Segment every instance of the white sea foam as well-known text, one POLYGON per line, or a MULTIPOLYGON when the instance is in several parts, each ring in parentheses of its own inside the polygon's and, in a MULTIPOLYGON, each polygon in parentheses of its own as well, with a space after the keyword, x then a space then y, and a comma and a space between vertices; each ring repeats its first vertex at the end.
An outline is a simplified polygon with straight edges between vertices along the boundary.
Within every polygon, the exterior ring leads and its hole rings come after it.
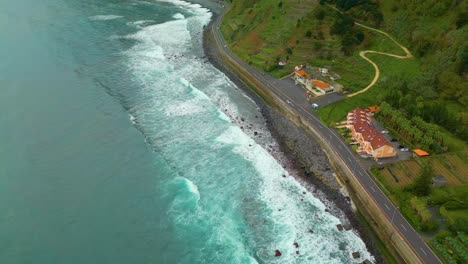
POLYGON ((186 178, 182 177, 182 178, 185 182, 188 188, 188 191, 193 194, 196 198, 197 201, 201 200, 200 199, 200 194, 197 186, 190 180, 186 178))
MULTIPOLYGON (((189 47, 191 39, 190 33, 187 29, 187 20, 182 19, 166 22, 161 24, 146 26, 141 30, 132 35, 128 36, 129 37, 137 40, 149 46, 155 46, 164 47, 166 52, 173 54, 181 54, 189 47)), ((147 49, 141 49, 145 51, 147 49)))
MULTIPOLYGON (((284 178, 280 175, 289 175, 268 152, 246 135, 238 127, 231 127, 216 139, 217 141, 234 145, 233 151, 251 162, 260 176, 263 183, 260 189, 260 196, 271 209, 272 220, 276 228, 275 241, 271 246, 281 248, 283 256, 279 263, 295 262, 297 258, 294 248, 290 246, 296 241, 301 241, 300 249, 301 253, 313 257, 315 263, 339 263, 329 255, 339 251, 336 247, 336 241, 346 241, 346 246, 345 250, 348 254, 349 262, 361 262, 366 258, 372 260, 373 258, 367 251, 366 247, 362 240, 352 231, 340 232, 336 229, 336 225, 340 224, 340 220, 332 215, 325 212, 326 207, 322 202, 309 193, 292 177, 284 178), (308 235, 307 227, 314 218, 321 223, 314 232, 313 236, 308 235), (360 259, 352 260, 350 253, 358 251, 362 254, 360 259), (316 210, 313 216, 304 209, 308 205, 316 210), (301 194, 306 191, 306 195, 301 194)), ((271 254, 268 254, 263 261, 271 262, 271 254)))
POLYGON ((89 19, 92 20, 103 21, 107 20, 111 20, 121 18, 124 16, 114 15, 96 15, 94 16, 90 16, 89 19))
MULTIPOLYGON (((315 263, 339 263, 331 254, 342 254, 337 243, 344 242, 348 262, 362 262, 365 258, 374 259, 368 253, 362 240, 352 231, 338 232, 335 226, 341 221, 325 211, 326 206, 310 193, 302 194, 306 189, 302 186, 261 146, 238 127, 219 121, 220 118, 226 121, 239 117, 239 109, 229 98, 228 93, 220 91, 236 87, 224 75, 208 65, 204 66, 202 62, 186 56, 198 38, 191 38, 201 33, 202 27, 211 17, 211 13, 197 5, 177 0, 163 0, 177 5, 197 15, 181 18, 160 24, 143 27, 139 32, 127 37, 140 41, 128 53, 130 60, 130 66, 139 80, 144 84, 141 92, 146 99, 146 104, 131 109, 138 120, 151 142, 157 145, 158 150, 172 166, 182 169, 185 177, 178 177, 185 187, 178 187, 183 192, 177 195, 171 208, 172 212, 178 217, 175 222, 192 227, 194 223, 186 223, 193 217, 194 221, 212 221, 224 224, 215 226, 212 239, 232 245, 240 257, 248 254, 237 231, 237 223, 230 222, 229 214, 224 207, 216 208, 216 202, 208 207, 198 206, 198 202, 202 203, 199 191, 193 180, 203 188, 205 195, 209 195, 206 189, 213 185, 208 178, 195 175, 209 165, 215 173, 216 166, 227 171, 236 169, 222 165, 223 159, 219 159, 214 155, 216 148, 232 146, 233 152, 248 161, 255 168, 256 174, 251 176, 261 186, 254 189, 265 208, 259 207, 272 223, 272 230, 264 230, 258 233, 271 237, 270 241, 265 241, 258 253, 263 262, 284 263, 315 263), (271 258, 273 248, 280 248, 283 254, 282 258, 271 258), (301 256, 297 256, 292 245, 296 241, 300 241, 301 256), (361 252, 361 258, 356 260, 351 259, 350 252, 361 252), (210 86, 197 88, 196 83, 201 79, 210 86), (312 225, 315 220, 314 234, 309 236, 307 228, 312 225), (196 212, 191 211, 185 212, 187 205, 196 212), (218 116, 218 121, 214 120, 210 114, 218 116), (157 113, 162 110, 165 117, 157 113), (193 131, 204 131, 195 135, 193 131), (217 144, 211 143, 215 137, 217 144), (177 133, 172 126, 177 126, 177 133)), ((265 228, 259 223, 249 223, 256 228, 265 228)), ((233 186, 242 179, 230 179, 233 186)), ((270 138, 268 131, 263 129, 262 134, 270 138)), ((219 191, 231 191, 226 188, 219 191)))
POLYGON ((230 118, 223 112, 220 110, 218 110, 218 117, 223 120, 229 122, 231 122, 230 118))
POLYGON ((175 14, 172 16, 174 19, 185 19, 185 16, 183 14, 179 13, 175 14))
POLYGON ((136 122, 135 121, 136 119, 133 115, 129 114, 130 119, 133 125, 134 124, 135 126, 136 122))
POLYGON ((198 4, 193 4, 185 1, 179 0, 156 0, 159 2, 165 2, 173 4, 183 8, 196 14, 199 20, 200 19, 201 19, 204 25, 208 24, 211 18, 212 14, 209 9, 205 8, 198 4))
POLYGON ((164 110, 164 111, 167 116, 171 116, 175 117, 180 116, 192 115, 203 112, 207 111, 206 106, 205 108, 203 104, 200 104, 200 101, 196 99, 192 99, 194 100, 184 101, 175 101, 168 105, 164 110))
POLYGON ((154 20, 138 20, 140 21, 127 22, 126 24, 129 26, 139 26, 154 22, 154 20))

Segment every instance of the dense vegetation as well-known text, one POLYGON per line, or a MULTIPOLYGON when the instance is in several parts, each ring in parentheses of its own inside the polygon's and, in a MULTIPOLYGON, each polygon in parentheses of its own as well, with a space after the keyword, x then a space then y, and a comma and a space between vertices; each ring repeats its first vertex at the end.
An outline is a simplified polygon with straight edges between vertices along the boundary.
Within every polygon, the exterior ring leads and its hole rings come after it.
POLYGON ((388 103, 384 102, 381 105, 381 110, 377 115, 384 123, 388 127, 390 127, 401 135, 404 142, 408 142, 412 147, 421 148, 428 150, 432 150, 436 152, 442 152, 446 149, 444 133, 441 130, 439 126, 426 122, 418 116, 407 117, 404 113, 391 107, 388 103))
MULTIPOLYGON (((441 171, 440 168, 435 168, 433 164, 440 164, 431 161, 438 160, 444 160, 444 155, 437 157, 432 157, 429 159, 417 159, 420 168, 418 173, 411 182, 404 185, 396 184, 392 184, 393 179, 384 172, 389 168, 382 169, 372 168, 371 171, 383 185, 388 196, 399 206, 400 210, 414 227, 418 230, 432 236, 430 243, 437 252, 449 263, 466 263, 468 255, 468 244, 466 238, 466 234, 468 234, 468 190, 467 185, 468 179, 468 175, 458 175, 461 181, 454 181, 450 180, 447 186, 436 188, 432 186, 432 179, 435 175, 434 171, 441 171)), ((466 167, 467 159, 466 152, 458 153, 458 155, 463 161, 459 166, 458 170, 463 171, 462 167, 466 167)), ((392 164, 385 167, 391 167, 394 174, 402 181, 403 177, 395 168, 400 164, 392 164)))
MULTIPOLYGON (((323 117, 327 122, 329 117, 344 117, 346 113, 358 104, 374 104, 385 101, 409 117, 417 116, 429 123, 437 124, 467 142, 468 136, 468 45, 465 41, 468 37, 467 19, 468 13, 468 1, 446 0, 417 0, 413 1, 393 0, 382 1, 362 0, 292 0, 288 1, 256 0, 234 0, 221 29, 230 46, 239 56, 252 65, 278 76, 283 76, 290 72, 292 67, 299 64, 318 66, 325 65, 344 78, 340 81, 348 90, 355 91, 363 88, 369 83, 373 75, 372 67, 357 55, 360 50, 369 49, 401 54, 401 50, 386 37, 357 26, 355 21, 383 29, 393 35, 399 41, 409 48, 416 57, 410 62, 398 61, 378 55, 371 55, 372 59, 378 63, 382 70, 381 77, 374 89, 378 89, 377 96, 364 93, 352 104, 343 101, 320 111, 327 112, 323 117), (289 62, 284 67, 277 64, 280 59, 289 62), (401 68, 405 69, 408 73, 403 72, 401 68)), ((335 122, 340 120, 329 120, 335 122)))
POLYGON ((420 62, 421 72, 416 78, 403 80, 397 76, 393 76, 392 80, 384 83, 390 91, 383 98, 394 107, 402 110, 412 116, 419 116, 428 122, 436 123, 457 135, 464 140, 468 141, 467 115, 466 110, 468 106, 468 44, 466 40, 468 36, 467 20, 468 10, 468 1, 440 0, 420 0, 418 1, 386 1, 382 3, 385 16, 385 23, 386 29, 408 44, 410 49, 420 62))

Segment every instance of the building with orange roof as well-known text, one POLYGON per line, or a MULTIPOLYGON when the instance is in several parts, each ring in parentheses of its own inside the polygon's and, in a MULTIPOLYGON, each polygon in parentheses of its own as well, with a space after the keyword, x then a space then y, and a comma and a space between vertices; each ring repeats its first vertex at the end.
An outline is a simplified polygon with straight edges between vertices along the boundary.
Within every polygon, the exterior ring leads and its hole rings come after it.
POLYGON ((305 86, 309 80, 310 79, 310 75, 301 68, 300 70, 294 70, 295 75, 294 78, 295 80, 305 86))
POLYGON ((414 156, 421 157, 428 156, 431 155, 427 152, 423 150, 419 149, 415 149, 413 150, 414 156))
POLYGON ((314 88, 318 91, 323 94, 330 93, 334 91, 334 87, 331 84, 324 82, 323 81, 314 79, 315 80, 311 80, 311 83, 314 88))
POLYGON ((361 153, 364 153, 369 155, 376 159, 393 157, 397 155, 396 151, 388 140, 386 140, 384 136, 374 129, 371 124, 370 111, 365 110, 360 108, 357 108, 350 112, 349 112, 347 117, 346 126, 351 131, 351 135, 355 141, 359 144, 361 153))
POLYGON ((311 75, 306 71, 306 67, 302 65, 299 65, 294 68, 294 73, 292 78, 298 83, 302 84, 305 89, 311 92, 316 96, 320 96, 326 94, 342 90, 343 86, 336 87, 329 83, 316 79, 311 79, 311 75))

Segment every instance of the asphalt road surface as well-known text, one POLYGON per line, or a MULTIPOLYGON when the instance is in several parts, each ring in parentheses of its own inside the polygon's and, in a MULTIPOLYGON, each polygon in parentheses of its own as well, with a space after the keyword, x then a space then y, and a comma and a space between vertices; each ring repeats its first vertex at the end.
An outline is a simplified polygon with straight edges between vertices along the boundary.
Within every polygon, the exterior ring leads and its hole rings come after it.
POLYGON ((248 70, 252 76, 261 82, 273 92, 276 97, 290 105, 294 109, 305 119, 313 125, 321 136, 328 142, 335 154, 339 156, 353 173, 355 177, 368 193, 380 208, 381 212, 374 212, 384 214, 410 246, 419 258, 422 263, 442 263, 439 259, 420 236, 400 213, 398 210, 381 190, 368 173, 360 164, 359 159, 341 137, 335 131, 330 129, 321 122, 311 108, 309 104, 304 102, 305 94, 305 90, 290 89, 281 85, 281 81, 245 63, 229 50, 219 29, 223 15, 220 15, 211 27, 213 33, 220 52, 224 52, 239 65, 248 70))

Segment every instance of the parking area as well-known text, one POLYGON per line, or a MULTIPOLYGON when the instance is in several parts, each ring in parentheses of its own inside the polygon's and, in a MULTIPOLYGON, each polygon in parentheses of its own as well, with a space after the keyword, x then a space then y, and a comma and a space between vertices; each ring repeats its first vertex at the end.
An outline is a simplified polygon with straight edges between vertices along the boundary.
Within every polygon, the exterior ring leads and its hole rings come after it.
POLYGON ((320 106, 324 106, 340 100, 344 98, 343 96, 337 93, 330 93, 319 97, 315 97, 310 101, 313 103, 315 103, 319 105, 320 106))
POLYGON ((296 102, 300 102, 305 105, 311 105, 309 104, 314 103, 321 107, 327 105, 340 100, 344 98, 343 95, 336 93, 330 93, 322 96, 314 97, 308 102, 306 96, 306 90, 301 84, 297 83, 289 77, 288 78, 277 80, 273 83, 279 84, 277 85, 282 89, 288 89, 289 91, 288 95, 290 95, 296 102))
MULTIPOLYGON (((388 163, 405 160, 412 158, 412 150, 408 148, 399 142, 398 140, 399 139, 392 136, 391 133, 382 133, 385 138, 389 141, 396 150, 397 152, 397 156, 392 158, 389 158, 381 159, 377 162, 380 164, 388 163)), ((387 131, 383 125, 383 124, 378 121, 374 118, 372 118, 372 123, 375 129, 380 132, 384 132, 387 131)))

